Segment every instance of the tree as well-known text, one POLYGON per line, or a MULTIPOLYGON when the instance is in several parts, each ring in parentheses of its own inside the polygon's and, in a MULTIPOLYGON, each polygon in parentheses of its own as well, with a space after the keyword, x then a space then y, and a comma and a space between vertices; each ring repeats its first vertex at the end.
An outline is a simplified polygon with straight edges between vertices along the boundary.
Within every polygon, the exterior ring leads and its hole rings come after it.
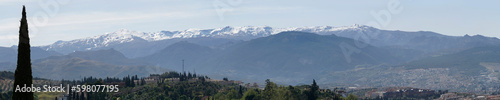
POLYGON ((241 85, 239 85, 239 89, 238 93, 239 95, 243 95, 243 90, 241 85))
POLYGON ((271 99, 276 92, 277 85, 273 82, 270 81, 270 79, 266 79, 266 85, 264 89, 264 92, 262 94, 263 99, 269 100, 270 99, 271 99))
POLYGON ((83 92, 80 92, 79 97, 80 95, 79 100, 85 100, 85 97, 83 92))
POLYGON ((319 91, 319 87, 316 83, 314 79, 313 80, 313 84, 312 84, 309 92, 310 92, 308 95, 308 99, 311 100, 316 100, 318 97, 319 91))
POLYGON ((257 91, 259 90, 253 89, 251 90, 249 90, 244 93, 243 98, 245 100, 253 100, 258 99, 256 100, 260 99, 258 97, 259 93, 257 91))
POLYGON ((259 88, 259 85, 258 84, 254 82, 252 86, 252 87, 257 88, 259 88))
POLYGON ((131 87, 135 87, 135 81, 133 80, 136 80, 134 76, 132 76, 132 78, 130 82, 131 87))
POLYGON ((197 78, 202 82, 205 82, 205 77, 201 76, 197 78))
POLYGON ((129 87, 130 85, 130 80, 129 76, 125 76, 127 77, 123 77, 125 78, 123 79, 125 83, 125 87, 129 87))
POLYGON ((74 100, 81 100, 80 97, 79 92, 75 92, 75 95, 74 100))
POLYGON ((346 99, 347 100, 358 100, 358 99, 355 95, 351 94, 349 94, 346 99))
POLYGON ((290 95, 288 97, 293 100, 300 100, 301 92, 298 88, 292 87, 294 86, 289 85, 288 87, 288 91, 290 91, 290 95))
POLYGON ((187 78, 188 77, 187 79, 191 79, 193 77, 191 73, 189 71, 188 74, 187 78))
MULTIPOLYGON (((75 91, 72 91, 70 95, 72 95, 70 97, 72 98, 69 100, 76 100, 75 97, 75 91)), ((70 88, 70 90, 71 90, 71 89, 70 88)))
POLYGON ((80 97, 78 92, 75 92, 75 96, 74 97, 73 96, 74 100, 80 100, 80 97))
POLYGON ((228 78, 226 77, 223 78, 224 81, 228 81, 228 78))
POLYGON ((139 80, 138 76, 136 74, 134 80, 139 80))
POLYGON ((226 92, 226 98, 230 100, 234 99, 238 99, 241 98, 241 95, 238 93, 239 92, 234 89, 230 90, 227 94, 226 92))
POLYGON ((31 66, 30 49, 30 45, 29 40, 30 42, 28 31, 28 25, 26 17, 26 13, 25 6, 23 6, 22 15, 19 33, 18 55, 17 63, 17 67, 15 71, 14 87, 13 90, 14 92, 12 98, 14 100, 33 100, 33 92, 15 92, 16 86, 22 86, 26 85, 27 86, 31 86, 32 82, 32 73, 31 66))
POLYGON ((141 78, 141 85, 145 85, 146 83, 144 78, 141 78))

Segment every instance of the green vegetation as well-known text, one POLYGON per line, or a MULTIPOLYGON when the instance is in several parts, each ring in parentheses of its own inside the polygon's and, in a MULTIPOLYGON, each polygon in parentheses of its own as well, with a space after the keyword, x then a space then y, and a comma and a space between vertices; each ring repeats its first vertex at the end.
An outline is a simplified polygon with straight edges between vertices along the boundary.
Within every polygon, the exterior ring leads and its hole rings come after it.
MULTIPOLYGON (((264 89, 255 88, 255 87, 243 87, 240 82, 230 80, 226 78, 223 80, 213 80, 208 77, 189 73, 167 72, 161 74, 153 74, 146 78, 139 78, 135 76, 127 76, 122 79, 116 78, 111 78, 99 79, 91 77, 85 78, 80 81, 63 81, 64 84, 68 83, 71 84, 99 84, 122 83, 126 86, 121 87, 119 92, 78 93, 72 92, 69 98, 77 100, 82 98, 87 99, 102 99, 107 98, 125 100, 147 99, 164 100, 199 100, 203 99, 208 100, 232 100, 236 99, 247 100, 313 100, 322 99, 335 100, 348 99, 350 97, 343 98, 334 91, 327 89, 320 89, 314 80, 312 85, 288 86, 279 85, 269 80, 266 80, 266 85, 264 89), (156 79, 153 81, 150 79, 156 79)), ((353 95, 350 98, 358 98, 353 95)))
MULTIPOLYGON (((152 74, 150 77, 142 78, 137 77, 137 75, 120 78, 105 78, 85 77, 80 80, 68 80, 54 81, 45 79, 35 78, 34 83, 40 85, 40 83, 46 83, 68 84, 73 86, 78 85, 91 85, 114 84, 121 84, 118 92, 80 92, 70 91, 69 97, 66 98, 69 100, 104 100, 109 99, 132 100, 141 99, 170 100, 199 100, 203 99, 208 100, 232 100, 236 99, 241 100, 315 100, 319 99, 338 100, 352 100, 357 97, 353 95, 345 98, 342 97, 334 91, 327 89, 320 89, 314 79, 312 85, 288 86, 279 85, 267 79, 265 89, 261 89, 253 87, 243 87, 240 82, 230 80, 226 78, 222 80, 213 80, 206 76, 188 73, 168 72, 161 74, 152 74), (152 82, 151 79, 157 79, 152 82)), ((34 93, 34 99, 50 99, 61 98, 63 93, 34 93)), ((1 93, 0 98, 3 100, 12 98, 12 91, 1 93)), ((13 72, 0 72, 3 77, 13 76, 13 72)))
POLYGON ((37 95, 37 99, 42 100, 51 100, 58 97, 62 96, 62 95, 67 93, 55 92, 37 92, 33 94, 36 95, 37 95))
MULTIPOLYGON (((119 93, 111 94, 113 98, 126 100, 131 99, 133 100, 138 99, 146 99, 173 100, 177 99, 182 100, 198 100, 202 99, 215 100, 232 100, 236 99, 247 100, 303 100, 330 99, 339 100, 343 98, 341 96, 328 89, 320 92, 319 86, 317 86, 314 79, 312 85, 292 86, 286 86, 278 85, 270 80, 266 80, 266 85, 263 90, 258 88, 244 87, 231 81, 227 81, 227 77, 222 81, 214 81, 210 82, 199 79, 189 79, 193 81, 163 81, 154 83, 150 83, 142 86, 134 87, 130 87, 122 89, 119 93)), ((159 75, 163 77, 168 76, 177 76, 176 72, 171 72, 159 75)), ((353 95, 349 98, 358 98, 353 95)), ((182 77, 182 73, 180 76, 182 77)))

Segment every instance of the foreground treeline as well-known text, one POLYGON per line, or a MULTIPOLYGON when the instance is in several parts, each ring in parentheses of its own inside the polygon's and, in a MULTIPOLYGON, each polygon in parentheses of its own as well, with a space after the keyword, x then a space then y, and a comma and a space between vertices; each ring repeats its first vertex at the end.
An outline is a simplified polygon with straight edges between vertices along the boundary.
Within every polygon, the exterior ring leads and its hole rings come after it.
MULTIPOLYGON (((317 100, 321 99, 334 100, 355 100, 359 99, 355 95, 350 95, 343 97, 335 91, 327 89, 320 89, 314 79, 311 85, 287 86, 279 85, 268 79, 264 88, 261 88, 253 86, 243 86, 242 82, 225 79, 221 80, 215 80, 205 76, 188 73, 170 72, 166 72, 162 74, 153 74, 148 77, 128 76, 121 78, 113 78, 109 77, 105 78, 85 77, 80 80, 62 80, 46 85, 61 84, 68 84, 72 86, 81 85, 119 85, 119 92, 81 92, 69 91, 69 94, 61 95, 55 95, 52 97, 48 97, 44 96, 44 98, 48 98, 72 100, 136 100, 136 99, 143 100, 236 100, 234 99, 243 100, 317 100)), ((7 100, 11 98, 13 92, 5 92, 0 95, 1 100, 7 100)), ((1 76, 11 77, 12 72, 8 73, 2 73, 1 76)), ((40 94, 35 94, 35 99, 37 99, 40 94)))
MULTIPOLYGON (((332 91, 328 89, 320 89, 318 85, 316 83, 314 79, 312 85, 291 86, 287 86, 277 85, 276 83, 272 82, 268 79, 267 81, 266 79, 266 85, 264 89, 263 90, 254 88, 255 89, 250 89, 246 91, 245 92, 241 97, 241 98, 238 97, 234 98, 230 98, 230 96, 226 96, 225 100, 226 99, 232 99, 253 100, 315 100, 319 99, 334 100, 341 100, 345 99, 350 100, 357 100, 357 97, 353 95, 350 95, 345 98, 344 98, 339 94, 336 93, 336 91, 332 91)), ((227 94, 231 94, 230 90, 227 94)), ((218 95, 214 96, 218 98, 218 95)))
POLYGON ((129 99, 133 100, 138 99, 146 99, 169 100, 214 100, 232 100, 236 99, 247 100, 315 100, 319 99, 336 100, 348 99, 349 100, 357 100, 357 97, 353 95, 349 95, 347 98, 343 98, 341 95, 337 94, 333 91, 328 90, 320 91, 319 87, 315 83, 315 81, 312 85, 290 86, 284 86, 278 85, 273 82, 266 80, 266 85, 264 89, 254 88, 247 88, 237 84, 231 84, 223 85, 217 82, 208 82, 200 81, 190 82, 186 81, 170 82, 164 82, 145 85, 144 87, 128 88, 122 92, 127 94, 118 94, 122 96, 114 98, 122 100, 129 99))
POLYGON ((241 100, 315 100, 319 99, 336 100, 348 99, 349 100, 357 100, 357 97, 353 95, 349 95, 345 98, 333 91, 328 89, 320 89, 314 80, 311 85, 291 86, 287 86, 279 85, 269 80, 266 80, 266 85, 263 89, 252 87, 245 87, 238 83, 233 81, 229 81, 226 77, 222 80, 212 80, 206 76, 202 77, 198 76, 198 78, 190 77, 192 78, 186 78, 190 75, 180 74, 176 72, 168 72, 160 75, 160 78, 167 78, 165 79, 161 79, 162 81, 146 84, 142 86, 130 87, 122 89, 120 93, 111 94, 112 99, 128 100, 143 99, 170 100, 232 100, 236 99, 241 100), (170 80, 173 79, 182 79, 182 77, 186 77, 182 80, 170 80))

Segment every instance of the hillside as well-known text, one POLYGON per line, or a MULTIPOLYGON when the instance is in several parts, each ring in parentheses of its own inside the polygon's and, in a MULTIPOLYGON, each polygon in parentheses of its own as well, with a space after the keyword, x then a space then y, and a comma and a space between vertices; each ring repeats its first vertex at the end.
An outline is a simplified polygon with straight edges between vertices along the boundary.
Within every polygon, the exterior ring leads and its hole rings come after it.
POLYGON ((280 28, 265 26, 254 26, 234 27, 230 26, 211 29, 188 29, 180 31, 172 31, 144 32, 122 29, 117 31, 95 36, 67 41, 59 41, 47 46, 40 46, 40 48, 49 51, 54 51, 66 54, 76 51, 99 50, 113 48, 123 53, 127 57, 132 58, 143 57, 157 52, 171 44, 181 41, 185 41, 213 48, 228 43, 240 41, 246 41, 262 37, 265 37, 287 31, 296 31, 314 33, 322 35, 335 35, 340 37, 344 37, 364 42, 377 47, 385 48, 408 49, 415 50, 424 54, 423 56, 448 54, 475 47, 482 46, 500 44, 500 40, 497 38, 487 37, 479 35, 471 36, 467 35, 463 36, 450 36, 428 31, 415 31, 417 32, 394 30, 385 30, 379 29, 369 26, 356 24, 351 26, 334 27, 329 26, 296 27, 280 28))
MULTIPOLYGON (((374 65, 388 63, 393 63, 398 60, 391 56, 388 56, 390 52, 371 46, 361 48, 359 53, 352 54, 350 58, 351 62, 346 59, 342 50, 339 44, 344 43, 349 44, 353 44, 354 40, 347 38, 339 37, 332 35, 327 36, 310 33, 300 32, 283 32, 278 34, 266 37, 251 40, 236 44, 223 50, 219 50, 211 54, 211 50, 207 48, 185 43, 178 43, 163 50, 168 50, 153 56, 149 56, 145 58, 139 58, 155 62, 158 64, 166 64, 171 62, 175 64, 173 69, 179 69, 182 57, 195 57, 194 60, 186 59, 186 70, 191 70, 195 69, 197 72, 211 74, 209 75, 230 76, 239 79, 265 79, 269 78, 281 82, 294 83, 304 78, 318 78, 317 76, 324 73, 332 71, 341 71, 353 68, 358 65, 374 65), (199 49, 188 49, 190 47, 199 49), (164 54, 171 54, 170 57, 164 54)), ((169 65, 165 67, 171 68, 169 65)))
POLYGON ((90 76, 102 78, 107 77, 121 77, 129 75, 138 75, 143 76, 160 71, 167 71, 160 68, 156 68, 152 66, 135 66, 115 65, 104 63, 98 61, 90 60, 86 60, 81 58, 73 57, 74 58, 60 59, 46 59, 33 64, 33 76, 38 77, 52 79, 80 79, 84 76, 90 76))
POLYGON ((147 63, 130 59, 126 57, 120 52, 115 50, 116 49, 111 48, 111 49, 100 50, 90 51, 77 51, 73 53, 66 55, 68 57, 76 57, 85 59, 89 60, 93 60, 107 63, 111 64, 120 65, 148 65, 147 63))
POLYGON ((425 58, 418 60, 414 61, 404 65, 408 68, 412 69, 417 68, 451 68, 460 70, 461 73, 475 75, 479 75, 481 72, 481 70, 485 70, 485 67, 484 67, 479 64, 483 62, 486 63, 500 63, 500 46, 486 46, 482 47, 479 47, 465 50, 457 53, 440 56, 434 57, 425 58))
MULTIPOLYGON (((211 56, 215 51, 208 47, 202 46, 185 41, 181 41, 173 44, 165 48, 160 51, 153 54, 145 57, 137 58, 137 60, 148 62, 153 65, 157 65, 162 66, 166 68, 173 69, 179 71, 183 70, 182 69, 182 60, 186 60, 186 70, 192 71, 193 70, 193 65, 196 65, 208 59, 216 59, 211 56)), ((207 67, 212 67, 210 66, 204 66, 207 67)))
POLYGON ((390 86, 406 86, 433 89, 444 89, 452 91, 468 92, 472 93, 497 91, 500 78, 500 46, 485 46, 465 50, 460 52, 440 56, 428 57, 406 63, 399 65, 391 65, 373 66, 361 67, 351 70, 339 72, 334 72, 324 75, 324 80, 318 80, 321 82, 326 81, 327 83, 329 79, 338 80, 327 84, 330 86, 356 86, 354 84, 365 86, 381 87, 390 86))
MULTIPOLYGON (((17 46, 12 46, 14 47, 0 47, 0 62, 10 62, 15 63, 17 60, 17 46)), ((51 56, 58 55, 62 55, 54 51, 50 51, 42 50, 41 48, 37 47, 31 47, 31 59, 36 60, 34 59, 39 59, 51 56)))
POLYGON ((107 77, 120 77, 128 75, 138 75, 142 76, 151 74, 152 73, 156 73, 159 71, 166 71, 166 69, 161 68, 149 65, 148 63, 136 60, 126 58, 123 54, 113 49, 109 49, 105 50, 85 51, 78 51, 71 53, 67 55, 59 56, 52 56, 45 58, 32 61, 33 65, 33 76, 51 79, 78 79, 82 76, 107 77))

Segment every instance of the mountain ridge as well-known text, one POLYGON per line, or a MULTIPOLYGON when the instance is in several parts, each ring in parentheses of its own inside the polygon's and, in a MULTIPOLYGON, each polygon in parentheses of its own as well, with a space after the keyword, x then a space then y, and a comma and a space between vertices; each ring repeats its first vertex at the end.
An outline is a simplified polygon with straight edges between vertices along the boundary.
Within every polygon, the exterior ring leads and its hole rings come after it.
MULTIPOLYGON (((339 27, 325 26, 293 27, 285 28, 275 28, 267 26, 250 26, 236 27, 228 26, 219 28, 207 29, 188 29, 180 31, 168 31, 164 30, 157 32, 146 32, 134 31, 126 29, 121 29, 117 31, 91 37, 66 41, 58 41, 53 44, 39 47, 49 51, 56 51, 63 54, 66 54, 77 51, 83 51, 99 49, 107 49, 114 48, 119 51, 124 53, 127 57, 132 58, 145 56, 153 53, 136 54, 139 52, 156 52, 162 48, 179 41, 188 40, 192 40, 196 41, 197 38, 211 38, 207 41, 213 41, 219 39, 226 39, 225 42, 233 41, 246 41, 260 37, 264 37, 287 31, 295 31, 315 33, 321 35, 330 35, 334 34, 341 37, 346 37, 367 43, 374 46, 381 47, 386 46, 407 49, 413 49, 425 52, 430 55, 435 54, 441 55, 444 52, 450 52, 452 53, 471 48, 477 45, 481 46, 495 44, 500 44, 500 39, 493 37, 488 37, 479 35, 471 36, 467 35, 463 36, 449 36, 429 31, 418 31, 382 30, 370 26, 354 24, 356 25, 339 27), (159 46, 160 48, 148 50, 134 50, 130 51, 130 46, 136 46, 142 48, 154 48, 159 46)), ((224 41, 214 45, 220 45, 225 44, 224 41)))
POLYGON ((172 39, 183 39, 204 37, 217 38, 223 38, 239 40, 248 40, 260 37, 263 37, 285 31, 307 30, 324 31, 331 31, 346 30, 350 29, 357 30, 354 28, 374 28, 369 26, 359 25, 353 25, 355 26, 336 27, 326 26, 304 27, 278 28, 274 28, 267 26, 252 26, 236 27, 228 26, 220 28, 208 29, 194 29, 194 28, 181 31, 165 31, 165 30, 157 32, 146 32, 134 31, 126 29, 121 29, 117 31, 113 32, 109 32, 102 35, 78 39, 67 41, 58 41, 52 44, 40 47, 48 51, 54 50, 60 52, 64 54, 70 53, 76 51, 80 51, 96 49, 118 44, 137 41, 144 42, 151 42, 172 39), (67 48, 71 46, 73 50, 59 50, 59 48, 67 48))
POLYGON ((186 66, 187 70, 192 70, 196 69, 197 72, 204 73, 211 75, 222 76, 230 76, 237 79, 260 79, 269 78, 275 80, 279 80, 283 82, 303 82, 301 81, 292 81, 292 77, 299 78, 318 78, 320 73, 327 73, 330 71, 341 71, 351 69, 358 65, 375 65, 387 63, 392 63, 391 60, 397 60, 391 57, 387 51, 371 46, 367 46, 361 50, 362 52, 351 55, 350 62, 344 56, 342 49, 339 44, 345 43, 348 44, 354 44, 355 40, 348 38, 331 35, 320 35, 313 33, 291 31, 287 31, 272 35, 238 43, 226 49, 210 53, 212 50, 205 47, 189 43, 181 42, 167 47, 166 51, 160 52, 151 56, 147 56, 143 58, 139 58, 169 69, 173 69, 180 70, 182 57, 186 58, 186 66), (207 49, 188 50, 192 46, 199 48, 205 48, 207 49), (180 50, 173 49, 177 47, 182 49, 180 50), (171 54, 169 56, 160 54, 171 54), (186 45, 176 45, 178 44, 188 44, 186 45))

